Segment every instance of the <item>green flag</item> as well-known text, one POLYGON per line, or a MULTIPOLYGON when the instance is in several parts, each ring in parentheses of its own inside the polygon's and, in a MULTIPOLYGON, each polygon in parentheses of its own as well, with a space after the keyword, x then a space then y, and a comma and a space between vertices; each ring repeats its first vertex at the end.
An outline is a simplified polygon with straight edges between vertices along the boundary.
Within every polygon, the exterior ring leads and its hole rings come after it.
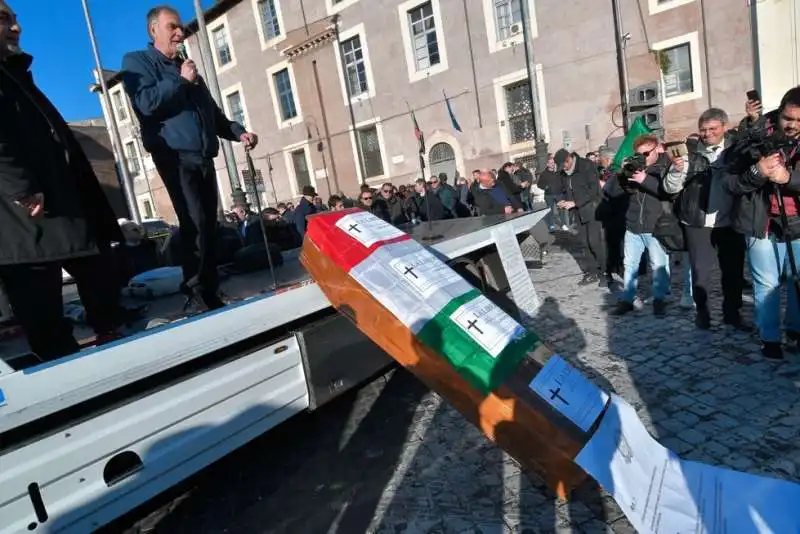
POLYGON ((614 159, 610 167, 611 171, 616 172, 620 170, 624 160, 628 158, 634 154, 633 144, 636 138, 653 132, 647 126, 642 116, 636 118, 634 122, 631 126, 621 146, 617 151, 614 159))

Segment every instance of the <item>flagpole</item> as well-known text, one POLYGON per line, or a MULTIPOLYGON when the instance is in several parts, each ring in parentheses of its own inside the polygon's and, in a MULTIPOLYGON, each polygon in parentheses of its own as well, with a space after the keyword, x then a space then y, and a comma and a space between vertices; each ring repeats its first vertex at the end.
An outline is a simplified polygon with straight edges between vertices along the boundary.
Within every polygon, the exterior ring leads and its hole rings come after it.
POLYGON ((110 124, 111 133, 114 146, 114 150, 126 200, 130 214, 134 222, 141 225, 141 217, 137 202, 133 185, 124 156, 123 146, 114 111, 109 94, 102 65, 101 59, 87 0, 82 0, 82 4, 94 57, 98 76, 98 81, 101 87, 103 98, 110 124))
POLYGON ((418 154, 421 177, 424 182, 424 188, 425 194, 424 199, 426 208, 427 232, 420 239, 424 241, 432 241, 438 239, 444 236, 433 234, 432 219, 430 209, 430 198, 426 198, 427 196, 435 193, 429 190, 425 178, 424 147, 424 137, 419 128, 414 112, 407 100, 406 103, 415 127, 415 131, 419 131, 418 144, 418 154))

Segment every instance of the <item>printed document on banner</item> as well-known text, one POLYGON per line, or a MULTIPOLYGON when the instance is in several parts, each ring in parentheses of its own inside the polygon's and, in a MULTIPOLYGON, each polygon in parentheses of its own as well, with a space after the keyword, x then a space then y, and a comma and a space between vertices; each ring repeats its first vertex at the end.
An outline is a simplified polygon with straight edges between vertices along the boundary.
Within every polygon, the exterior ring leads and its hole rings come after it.
POLYGON ((367 248, 380 241, 384 241, 394 239, 406 235, 402 231, 393 226, 372 214, 368 212, 356 212, 343 217, 336 222, 336 226, 349 235, 358 241, 367 248))
POLYGON ((696 462, 682 460, 655 440, 644 426, 633 407, 614 394, 609 407, 598 429, 578 456, 575 461, 611 494, 635 529, 642 534, 769 534, 800 533, 800 515, 796 512, 800 497, 800 485, 787 481, 744 473, 696 462))
POLYGON ((586 378, 576 369, 571 366, 561 357, 557 355, 553 355, 535 377, 528 387, 554 408, 584 431, 588 431, 598 418, 609 399, 609 395, 586 378))
POLYGON ((493 357, 497 357, 513 339, 524 337, 525 329, 501 309, 484 296, 480 296, 464 304, 451 314, 451 320, 459 326, 476 342, 493 357))

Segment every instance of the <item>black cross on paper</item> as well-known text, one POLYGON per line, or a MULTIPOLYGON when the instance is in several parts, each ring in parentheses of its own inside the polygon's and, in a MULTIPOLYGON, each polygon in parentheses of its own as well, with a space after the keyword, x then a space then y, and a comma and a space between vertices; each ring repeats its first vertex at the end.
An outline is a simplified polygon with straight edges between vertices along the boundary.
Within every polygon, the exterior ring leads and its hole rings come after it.
POLYGON ((406 276, 411 275, 413 278, 418 279, 418 276, 412 271, 414 271, 414 267, 408 266, 410 267, 406 267, 404 273, 402 273, 406 276))
POLYGON ((565 404, 569 406, 569 402, 560 395, 561 388, 560 387, 554 390, 552 388, 550 391, 551 395, 552 393, 551 400, 555 400, 557 398, 565 404))
POLYGON ((354 232, 361 233, 361 230, 358 229, 358 224, 356 223, 350 226, 348 231, 351 232, 356 231, 354 232))
POLYGON ((467 329, 468 331, 473 329, 477 331, 479 334, 483 335, 484 333, 477 325, 478 320, 477 318, 471 321, 468 321, 468 325, 467 329))

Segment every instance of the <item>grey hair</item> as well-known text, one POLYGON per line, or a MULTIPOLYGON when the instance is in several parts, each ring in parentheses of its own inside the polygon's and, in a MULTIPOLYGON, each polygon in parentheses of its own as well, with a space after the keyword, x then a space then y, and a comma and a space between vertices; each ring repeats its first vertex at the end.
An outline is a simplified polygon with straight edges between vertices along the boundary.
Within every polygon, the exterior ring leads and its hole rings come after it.
POLYGON ((179 12, 171 6, 167 5, 159 5, 152 8, 148 11, 146 16, 147 26, 147 31, 148 35, 151 35, 150 31, 152 27, 157 21, 160 15, 165 12, 173 14, 179 16, 179 12))
POLYGON ((599 151, 599 157, 612 159, 615 157, 616 153, 615 151, 609 148, 605 148, 599 151))
POLYGON ((701 114, 698 120, 698 126, 710 121, 718 121, 725 125, 729 123, 729 118, 727 113, 723 110, 719 108, 710 108, 701 114))

